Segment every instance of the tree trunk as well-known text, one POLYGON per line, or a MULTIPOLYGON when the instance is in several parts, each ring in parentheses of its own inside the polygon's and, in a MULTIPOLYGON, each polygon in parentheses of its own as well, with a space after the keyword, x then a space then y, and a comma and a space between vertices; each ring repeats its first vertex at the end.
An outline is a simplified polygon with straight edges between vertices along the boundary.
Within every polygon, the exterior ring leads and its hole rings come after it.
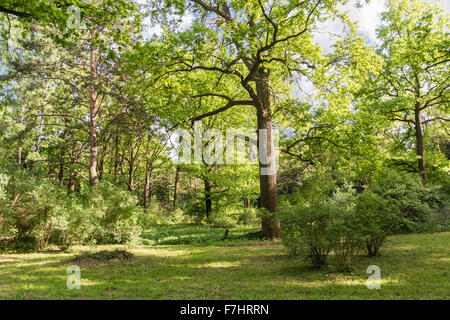
POLYGON ((22 142, 20 138, 19 143, 19 145, 17 154, 17 158, 18 166, 20 167, 22 164, 22 152, 23 148, 22 147, 22 142))
MULTIPOLYGON (((260 194, 262 207, 268 210, 272 214, 277 213, 278 204, 277 175, 274 162, 275 156, 275 152, 273 142, 270 97, 269 74, 260 70, 256 76, 256 87, 259 100, 257 107, 258 137, 259 157, 260 179, 260 194), (261 130, 267 130, 267 140, 260 142, 261 130), (262 156, 265 151, 267 155, 268 163, 262 163, 262 156), (275 170, 268 170, 272 164, 275 170)), ((261 236, 268 239, 279 238, 280 234, 280 223, 277 218, 269 217, 262 217, 262 223, 261 236)))
POLYGON ((39 153, 40 151, 40 147, 43 133, 44 119, 41 111, 41 116, 39 128, 39 132, 36 144, 36 152, 39 153))
POLYGON ((152 198, 152 172, 153 168, 152 163, 150 163, 148 162, 146 166, 145 184, 144 199, 144 207, 146 210, 149 206, 151 202, 152 198))
MULTIPOLYGON (((58 177, 59 175, 59 182, 62 187, 64 179, 64 174, 65 158, 67 147, 67 140, 69 132, 68 128, 65 128, 64 131, 63 135, 63 139, 61 147, 61 152, 60 161, 59 172, 58 177)), ((65 121, 66 127, 68 126, 68 122, 67 120, 65 121)))
MULTIPOLYGON (((17 158, 17 162, 19 167, 22 166, 22 153, 23 149, 22 138, 22 134, 19 135, 18 143, 17 158)), ((22 125, 24 118, 25 108, 23 104, 21 107, 21 111, 19 119, 19 120, 22 125)))
POLYGON ((133 191, 135 190, 134 175, 134 164, 135 160, 134 155, 134 148, 132 144, 131 143, 130 150, 129 171, 128 173, 129 177, 128 187, 129 191, 133 191))
POLYGON ((75 191, 76 187, 76 175, 74 171, 72 170, 71 169, 69 176, 68 189, 71 191, 75 191))
POLYGON ((178 166, 176 169, 176 171, 174 187, 173 205, 173 211, 177 210, 176 209, 178 195, 179 183, 179 173, 180 171, 178 166))
POLYGON ((211 194, 212 186, 210 182, 206 179, 204 179, 204 183, 205 201, 205 211, 206 219, 208 220, 212 211, 212 203, 211 194))
POLYGON ((416 151, 418 162, 418 168, 421 175, 424 183, 428 182, 427 181, 427 178, 425 165, 424 148, 423 135, 422 118, 421 114, 420 105, 418 102, 415 107, 415 127, 416 147, 416 151))
POLYGON ((73 168, 74 165, 77 160, 78 160, 76 154, 77 145, 75 144, 73 144, 71 150, 71 152, 69 154, 69 163, 70 163, 68 167, 70 168, 69 174, 68 189, 71 191, 75 191, 76 187, 77 177, 75 170, 73 168))
MULTIPOLYGON (((97 185, 98 181, 97 165, 98 157, 98 151, 97 128, 97 113, 98 109, 97 102, 98 93, 95 84, 96 80, 97 62, 97 53, 94 47, 93 40, 92 38, 90 53, 90 82, 91 80, 90 89, 90 121, 89 125, 90 147, 89 179, 90 185, 93 186, 97 185)), ((92 34, 95 35, 95 30, 92 34)))
POLYGON ((114 175, 117 181, 118 176, 119 164, 119 159, 120 155, 119 150, 119 134, 117 128, 116 130, 114 140, 114 175))
POLYGON ((107 153, 107 149, 108 141, 106 141, 102 148, 102 150, 100 158, 98 179, 101 180, 102 180, 104 172, 104 168, 105 158, 107 153))

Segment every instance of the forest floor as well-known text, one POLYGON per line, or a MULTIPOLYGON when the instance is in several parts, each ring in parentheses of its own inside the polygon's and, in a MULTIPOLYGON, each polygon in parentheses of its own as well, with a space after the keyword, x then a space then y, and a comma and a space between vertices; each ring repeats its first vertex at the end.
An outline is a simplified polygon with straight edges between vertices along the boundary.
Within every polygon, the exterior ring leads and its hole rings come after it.
MULTIPOLYGON (((229 241, 221 241, 224 229, 209 231, 205 228, 196 231, 193 227, 184 226, 184 239, 197 239, 198 244, 182 244, 170 245, 164 244, 173 238, 173 228, 161 233, 149 232, 143 236, 157 244, 134 247, 114 246, 76 247, 64 253, 50 251, 30 254, 0 254, 0 299, 450 299, 450 232, 433 234, 401 235, 390 237, 381 252, 381 256, 376 258, 360 257, 352 273, 343 274, 336 271, 334 255, 330 257, 330 267, 317 270, 301 259, 288 256, 280 242, 238 241, 238 237, 229 241), (90 259, 72 260, 81 253, 118 249, 127 249, 136 257, 130 261, 98 261, 90 259), (66 285, 68 265, 78 264, 81 272, 81 289, 68 290, 66 285), (365 284, 369 275, 366 268, 370 265, 378 265, 381 270, 381 289, 369 290, 365 284), (199 238, 212 240, 201 245, 199 238)), ((249 231, 244 228, 238 232, 249 231)), ((233 228, 230 235, 235 233, 233 228)))

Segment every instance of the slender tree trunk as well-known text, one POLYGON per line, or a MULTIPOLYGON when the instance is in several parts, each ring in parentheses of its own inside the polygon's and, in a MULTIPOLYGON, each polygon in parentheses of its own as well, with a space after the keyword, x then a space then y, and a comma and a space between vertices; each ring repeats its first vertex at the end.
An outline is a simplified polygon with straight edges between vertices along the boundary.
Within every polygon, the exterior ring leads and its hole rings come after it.
POLYGON ((68 189, 71 191, 75 191, 76 185, 76 175, 74 171, 72 170, 71 169, 69 176, 68 189))
POLYGON ((152 199, 152 175, 153 167, 152 163, 148 162, 147 161, 146 168, 145 182, 144 201, 144 208, 147 209, 151 203, 152 199))
MULTIPOLYGON (((90 51, 90 82, 91 80, 90 89, 90 121, 89 125, 90 147, 89 181, 91 186, 94 186, 98 184, 98 175, 97 171, 98 151, 97 126, 97 115, 98 107, 97 103, 98 93, 96 87, 97 59, 97 52, 94 46, 92 39, 90 51)), ((94 30, 93 39, 96 33, 94 30)))
POLYGON ((68 189, 71 191, 75 191, 76 187, 77 177, 76 172, 73 170, 72 165, 73 167, 75 161, 77 161, 76 153, 76 149, 77 147, 75 143, 72 147, 70 154, 69 152, 70 166, 68 186, 68 189))
POLYGON ((39 153, 40 151, 40 146, 42 138, 43 132, 44 119, 41 111, 41 116, 39 128, 39 132, 36 144, 36 152, 39 153))
MULTIPOLYGON (((18 142, 17 159, 18 165, 19 167, 22 166, 22 155, 23 147, 22 140, 22 136, 20 133, 18 142)), ((23 123, 25 110, 25 106, 23 104, 21 107, 21 111, 19 119, 20 123, 23 123)))
POLYGON ((118 176, 119 162, 120 153, 119 152, 119 134, 117 128, 116 130, 114 140, 114 175, 116 178, 116 180, 118 176))
POLYGON ((212 186, 210 182, 206 179, 204 179, 205 205, 205 211, 206 219, 208 220, 212 211, 212 201, 211 194, 212 186))
POLYGON ((123 175, 124 173, 123 167, 125 155, 125 151, 121 153, 120 153, 118 165, 118 171, 117 182, 119 178, 119 175, 123 175))
POLYGON ((19 140, 19 145, 17 154, 17 158, 18 166, 21 166, 22 164, 22 150, 23 150, 22 146, 22 142, 23 141, 19 140))
POLYGON ((422 117, 419 103, 417 103, 415 107, 415 127, 416 147, 416 151, 418 162, 418 168, 421 175, 424 183, 428 182, 427 181, 427 177, 425 163, 423 134, 422 117))
MULTIPOLYGON (((64 177, 65 158, 66 154, 67 146, 67 140, 69 132, 68 128, 66 128, 65 127, 63 135, 63 139, 61 147, 61 152, 60 161, 59 172, 58 177, 59 175, 59 182, 61 186, 63 185, 64 177)), ((65 122, 66 126, 67 127, 68 125, 67 119, 65 122)))
POLYGON ((175 181, 174 186, 173 204, 173 211, 177 210, 176 209, 178 195, 179 189, 179 176, 180 170, 178 166, 176 169, 175 181))
POLYGON ((129 191, 133 191, 135 190, 134 179, 134 164, 135 160, 134 155, 134 148, 132 144, 131 143, 130 149, 130 153, 129 170, 128 174, 129 176, 129 181, 128 183, 129 187, 129 191))
MULTIPOLYGON (((257 107, 258 137, 258 141, 260 160, 259 158, 260 178, 260 188, 261 206, 273 214, 277 213, 278 205, 277 175, 274 162, 274 156, 276 151, 273 144, 271 108, 270 97, 270 90, 268 74, 260 70, 256 76, 256 87, 258 96, 260 100, 257 107), (264 145, 260 144, 260 133, 262 129, 267 129, 267 138, 264 145), (265 164, 261 162, 261 156, 262 152, 266 152, 269 162, 265 164), (274 170, 268 170, 273 163, 274 170), (261 150, 261 147, 263 147, 267 150, 261 150)), ((268 239, 279 238, 280 234, 280 223, 278 219, 270 217, 262 217, 262 223, 261 236, 268 239)))
POLYGON ((107 148, 109 141, 110 140, 106 141, 105 141, 103 146, 102 147, 101 156, 100 154, 99 171, 99 175, 98 179, 100 180, 103 178, 104 170, 104 165, 105 159, 107 152, 107 148))

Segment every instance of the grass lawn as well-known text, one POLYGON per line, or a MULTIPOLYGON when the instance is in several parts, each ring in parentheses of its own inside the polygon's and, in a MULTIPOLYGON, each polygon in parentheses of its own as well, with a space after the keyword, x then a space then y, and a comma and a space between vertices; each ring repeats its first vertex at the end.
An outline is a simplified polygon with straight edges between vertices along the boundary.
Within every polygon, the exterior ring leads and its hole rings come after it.
MULTIPOLYGON (((66 289, 67 267, 73 263, 66 263, 81 252, 89 250, 94 251, 119 248, 124 246, 78 247, 67 253, 0 254, 0 299, 450 299, 450 233, 392 236, 381 252, 382 256, 375 258, 361 257, 352 274, 336 273, 334 256, 330 257, 330 267, 322 270, 312 269, 304 260, 287 256, 281 243, 242 242, 232 241, 223 243, 218 240, 212 244, 200 246, 186 245, 167 245, 164 235, 150 232, 143 237, 160 244, 126 248, 136 256, 135 261, 117 262, 80 262, 82 282, 80 291, 66 289), (366 287, 367 267, 373 264, 381 268, 381 290, 370 290, 366 287)), ((215 233, 223 235, 223 229, 215 232, 204 230, 200 233, 215 233)), ((185 231, 184 238, 189 238, 190 231, 185 231)), ((166 230, 170 239, 172 233, 166 230)))

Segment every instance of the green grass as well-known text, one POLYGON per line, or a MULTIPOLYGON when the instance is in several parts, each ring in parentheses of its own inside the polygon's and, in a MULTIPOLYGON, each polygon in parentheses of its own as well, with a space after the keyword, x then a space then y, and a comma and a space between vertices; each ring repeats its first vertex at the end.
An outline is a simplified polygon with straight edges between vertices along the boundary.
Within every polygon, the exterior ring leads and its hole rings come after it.
POLYGON ((243 236, 253 231, 258 230, 259 226, 240 226, 232 228, 229 228, 229 233, 227 238, 224 242, 224 237, 226 228, 219 228, 206 225, 178 224, 167 225, 161 224, 151 228, 142 234, 143 243, 147 245, 174 245, 178 244, 195 245, 213 245, 243 241, 243 236))
MULTIPOLYGON (((374 258, 361 257, 351 274, 341 274, 334 269, 335 257, 330 257, 331 267, 321 270, 313 269, 302 259, 289 257, 280 243, 267 243, 249 242, 208 246, 174 245, 143 246, 127 249, 137 257, 132 261, 79 262, 82 281, 80 290, 70 290, 66 288, 67 273, 68 261, 83 252, 124 248, 119 246, 78 247, 67 253, 0 254, 0 299, 449 299, 450 232, 433 234, 403 235, 391 237, 381 252, 382 256, 374 258), (366 287, 367 267, 373 264, 381 267, 381 290, 370 290, 366 287)), ((155 231, 146 235, 155 240, 155 231)), ((199 233, 208 232, 200 229, 199 233)))

